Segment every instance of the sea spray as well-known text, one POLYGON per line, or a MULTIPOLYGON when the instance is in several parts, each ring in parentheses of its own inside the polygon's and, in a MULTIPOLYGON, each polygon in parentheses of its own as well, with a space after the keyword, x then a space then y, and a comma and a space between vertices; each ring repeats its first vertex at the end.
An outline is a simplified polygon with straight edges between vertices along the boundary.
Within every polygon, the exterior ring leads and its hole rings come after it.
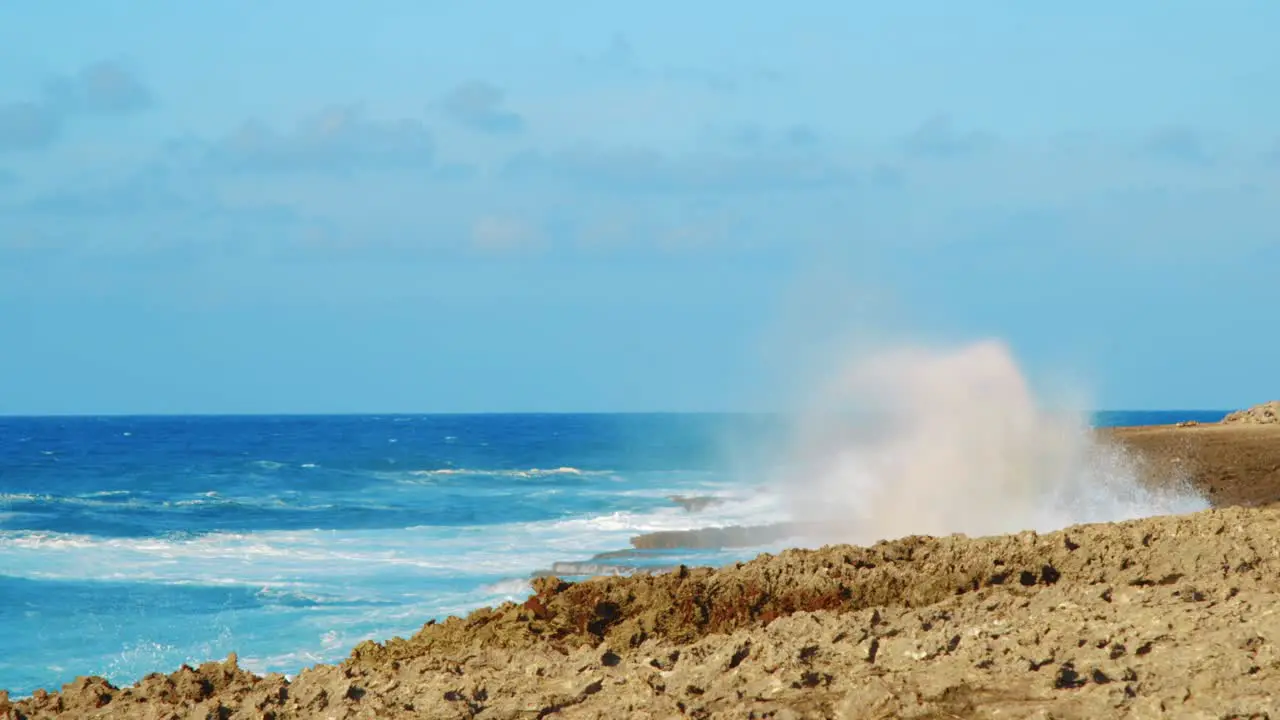
POLYGON ((806 526, 813 541, 866 543, 913 534, 943 535, 954 533, 985 535, 1029 530, 1046 531, 1077 523, 1110 521, 1204 509, 1209 503, 1175 478, 1157 487, 1141 484, 1136 464, 1123 448, 1102 442, 1090 428, 1085 412, 1042 408, 1006 345, 995 340, 942 350, 908 347, 865 354, 823 387, 823 398, 816 411, 805 413, 797 425, 788 470, 779 485, 793 520, 806 526))

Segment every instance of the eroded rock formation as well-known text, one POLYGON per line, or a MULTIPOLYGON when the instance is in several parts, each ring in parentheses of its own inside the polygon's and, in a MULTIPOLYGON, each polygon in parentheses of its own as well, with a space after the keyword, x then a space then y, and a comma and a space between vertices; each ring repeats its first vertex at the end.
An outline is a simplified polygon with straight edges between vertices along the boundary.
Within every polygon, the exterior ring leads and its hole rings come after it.
POLYGON ((96 678, 79 679, 59 692, 0 706, 13 717, 432 718, 627 717, 779 718, 1010 717, 1147 717, 1169 712, 1190 717, 1275 716, 1280 695, 1280 615, 1271 611, 1280 599, 1280 510, 1229 507, 1197 514, 979 539, 910 537, 869 547, 836 546, 810 551, 793 550, 720 570, 682 569, 662 575, 598 579, 575 584, 541 578, 529 600, 426 626, 411 638, 361 644, 342 665, 311 668, 293 679, 254 676, 228 661, 146 678, 136 687, 119 690, 96 678))

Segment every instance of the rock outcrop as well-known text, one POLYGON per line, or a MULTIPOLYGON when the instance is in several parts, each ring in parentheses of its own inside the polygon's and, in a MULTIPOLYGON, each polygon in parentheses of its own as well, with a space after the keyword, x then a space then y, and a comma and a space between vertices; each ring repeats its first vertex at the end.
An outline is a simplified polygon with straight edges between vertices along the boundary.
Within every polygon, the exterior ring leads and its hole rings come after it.
POLYGON ((1247 409, 1235 411, 1229 414, 1221 421, 1225 424, 1244 424, 1261 425, 1280 424, 1280 400, 1260 404, 1247 409))

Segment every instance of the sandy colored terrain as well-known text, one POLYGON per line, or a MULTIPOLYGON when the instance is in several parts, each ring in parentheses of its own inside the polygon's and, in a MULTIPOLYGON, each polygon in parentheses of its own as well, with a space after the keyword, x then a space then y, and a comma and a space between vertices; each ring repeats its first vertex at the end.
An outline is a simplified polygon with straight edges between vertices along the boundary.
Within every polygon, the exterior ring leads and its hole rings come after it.
POLYGON ((118 689, 91 677, 14 704, 0 698, 0 717, 221 718, 1028 718, 1280 718, 1280 425, 1236 424, 1105 431, 1137 450, 1154 478, 1176 468, 1203 487, 1218 508, 1204 513, 987 538, 905 538, 868 547, 835 546, 813 551, 794 550, 723 569, 683 569, 664 574, 566 583, 542 577, 530 600, 427 626, 411 638, 363 644, 340 666, 318 666, 288 682, 278 675, 261 678, 235 667, 234 659, 147 678, 133 688, 118 689))
POLYGON ((1233 423, 1175 427, 1122 428, 1104 431, 1104 436, 1114 438, 1136 450, 1151 478, 1165 478, 1183 474, 1217 506, 1238 505, 1267 505, 1280 502, 1280 424, 1233 423))

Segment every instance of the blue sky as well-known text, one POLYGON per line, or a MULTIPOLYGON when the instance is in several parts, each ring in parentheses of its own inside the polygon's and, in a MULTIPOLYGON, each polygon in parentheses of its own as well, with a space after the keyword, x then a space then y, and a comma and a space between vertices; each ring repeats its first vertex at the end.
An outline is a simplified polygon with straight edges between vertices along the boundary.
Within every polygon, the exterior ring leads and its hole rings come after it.
POLYGON ((97 0, 78 3, 10 2, 0 9, 0 413, 724 410, 777 408, 830 341, 870 324, 929 341, 1006 338, 1034 378, 1064 373, 1085 381, 1106 408, 1227 408, 1279 396, 1273 359, 1280 354, 1275 288, 1280 262, 1280 57, 1273 48, 1280 7, 1276 2, 880 3, 587 3, 304 2, 118 3, 97 0))

